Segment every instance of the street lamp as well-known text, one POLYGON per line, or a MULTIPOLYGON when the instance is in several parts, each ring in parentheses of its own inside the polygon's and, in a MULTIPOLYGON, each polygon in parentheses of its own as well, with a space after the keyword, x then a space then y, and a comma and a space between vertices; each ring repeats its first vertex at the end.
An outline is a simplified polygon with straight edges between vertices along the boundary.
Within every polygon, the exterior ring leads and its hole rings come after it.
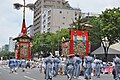
POLYGON ((23 5, 18 3, 15 3, 13 4, 15 9, 19 10, 19 9, 23 7, 23 19, 25 19, 25 8, 29 8, 30 10, 34 10, 35 8, 34 4, 27 4, 26 6, 25 0, 23 0, 24 4, 23 5))

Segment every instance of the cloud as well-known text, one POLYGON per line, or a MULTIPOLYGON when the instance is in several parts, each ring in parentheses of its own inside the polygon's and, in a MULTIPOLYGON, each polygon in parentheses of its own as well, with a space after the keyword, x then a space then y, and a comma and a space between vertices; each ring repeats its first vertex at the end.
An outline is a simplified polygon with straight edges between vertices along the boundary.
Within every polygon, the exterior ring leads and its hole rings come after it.
POLYGON ((69 0, 70 5, 73 7, 79 8, 83 11, 81 12, 87 12, 100 13, 106 9, 106 8, 119 7, 120 5, 120 1, 118 0, 69 0))

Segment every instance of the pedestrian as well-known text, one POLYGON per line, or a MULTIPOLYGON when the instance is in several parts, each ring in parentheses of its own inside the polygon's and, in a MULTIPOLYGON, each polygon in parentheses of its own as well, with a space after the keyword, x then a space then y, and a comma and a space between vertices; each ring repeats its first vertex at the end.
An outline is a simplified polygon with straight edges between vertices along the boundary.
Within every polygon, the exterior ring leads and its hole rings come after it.
POLYGON ((100 78, 100 73, 102 61, 97 57, 96 58, 94 61, 95 65, 95 75, 98 77, 96 78, 100 78))
POLYGON ((8 65, 10 69, 10 73, 13 73, 14 69, 14 61, 13 57, 10 57, 8 64, 8 65))
POLYGON ((119 55, 115 55, 115 58, 113 60, 114 66, 113 64, 115 71, 114 79, 116 80, 120 80, 120 60, 119 55))
POLYGON ((65 62, 64 67, 64 74, 67 75, 67 63, 69 59, 69 58, 70 57, 66 56, 65 60, 64 64, 65 62))
POLYGON ((74 64, 73 55, 69 55, 69 57, 66 63, 67 73, 68 80, 71 80, 73 76, 74 66, 74 64))
POLYGON ((58 72, 60 60, 56 54, 55 57, 53 59, 53 65, 54 63, 53 68, 54 72, 53 70, 54 73, 55 71, 54 76, 58 75, 58 72))
POLYGON ((64 55, 61 56, 60 69, 60 74, 62 75, 66 73, 64 73, 65 69, 65 61, 66 59, 64 55))
POLYGON ((14 70, 16 73, 18 66, 18 62, 16 58, 14 57, 13 61, 14 59, 14 70))
POLYGON ((84 68, 85 66, 84 78, 88 80, 89 79, 91 79, 92 67, 92 62, 94 61, 93 57, 90 56, 90 52, 87 57, 86 55, 84 58, 84 64, 85 62, 84 68))
POLYGON ((80 69, 80 65, 82 62, 82 60, 78 54, 76 54, 74 58, 74 75, 73 73, 74 78, 79 78, 80 72, 81 72, 80 69))
POLYGON ((44 67, 45 80, 50 80, 48 79, 52 80, 53 74, 53 59, 51 55, 49 54, 47 54, 46 58, 45 58, 43 63, 44 63, 45 66, 44 67))
POLYGON ((20 62, 23 73, 24 72, 26 67, 26 61, 23 57, 20 62))

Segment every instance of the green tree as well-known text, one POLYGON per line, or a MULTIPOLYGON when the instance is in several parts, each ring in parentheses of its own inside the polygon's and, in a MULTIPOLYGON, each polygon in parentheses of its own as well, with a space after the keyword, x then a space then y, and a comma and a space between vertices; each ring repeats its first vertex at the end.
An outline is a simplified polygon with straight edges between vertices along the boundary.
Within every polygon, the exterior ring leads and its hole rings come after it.
POLYGON ((119 42, 120 38, 120 33, 119 29, 120 31, 120 25, 119 27, 120 23, 120 8, 115 8, 111 9, 107 9, 103 12, 102 13, 99 17, 93 17, 93 18, 89 20, 89 24, 90 23, 94 26, 92 30, 90 31, 90 35, 95 35, 90 38, 91 39, 95 39, 92 41, 96 42, 94 41, 100 42, 102 43, 104 50, 106 61, 107 61, 108 50, 109 50, 110 45, 114 44, 118 42, 119 42))
POLYGON ((56 34, 56 38, 55 41, 56 39, 57 50, 61 51, 62 49, 62 45, 61 47, 62 43, 62 37, 67 38, 69 38, 69 29, 63 29, 56 31, 56 32, 55 36, 56 34))
POLYGON ((0 52, 0 57, 6 57, 4 58, 14 57, 15 55, 15 53, 7 51, 8 50, 4 50, 0 52))
POLYGON ((61 49, 61 45, 62 37, 68 37, 69 35, 69 30, 67 29, 62 29, 57 31, 55 32, 57 33, 48 33, 50 32, 46 33, 38 33, 33 36, 32 45, 33 45, 32 48, 32 56, 34 56, 34 54, 38 53, 38 56, 41 55, 41 50, 43 53, 52 52, 54 55, 54 51, 58 50, 58 47, 60 51, 61 49))
POLYGON ((87 30, 93 26, 89 24, 90 25, 85 25, 89 23, 87 23, 88 19, 86 18, 82 18, 80 14, 79 17, 75 19, 75 23, 73 20, 73 22, 70 26, 71 29, 78 30, 87 30))
POLYGON ((45 53, 48 51, 52 51, 50 49, 51 43, 50 45, 51 40, 52 39, 50 39, 52 35, 55 35, 52 33, 38 33, 33 36, 32 45, 33 45, 32 48, 32 55, 35 56, 33 55, 37 53, 39 57, 40 54, 41 56, 41 50, 44 54, 45 53))

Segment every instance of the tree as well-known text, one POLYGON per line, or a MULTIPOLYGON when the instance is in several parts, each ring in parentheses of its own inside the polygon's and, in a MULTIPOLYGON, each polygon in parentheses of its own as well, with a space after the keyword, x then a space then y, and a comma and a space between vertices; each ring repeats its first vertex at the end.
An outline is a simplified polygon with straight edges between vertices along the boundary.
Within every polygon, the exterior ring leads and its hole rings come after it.
POLYGON ((94 35, 93 41, 94 41, 98 40, 97 41, 102 43, 104 49, 106 61, 107 61, 108 50, 109 50, 110 45, 114 44, 120 41, 120 30, 119 32, 120 28, 120 8, 114 8, 112 9, 107 9, 103 12, 102 13, 99 17, 94 17, 91 19, 90 19, 89 23, 90 23, 94 26, 90 34, 90 35, 94 35))
POLYGON ((75 19, 75 23, 73 20, 73 22, 70 26, 71 29, 78 30, 87 30, 93 27, 93 26, 87 23, 87 18, 82 18, 80 14, 79 17, 75 19))
POLYGON ((57 42, 56 44, 58 49, 56 50, 61 51, 62 49, 62 45, 61 47, 62 43, 62 37, 67 38, 69 38, 69 29, 63 29, 56 31, 56 34, 55 35, 57 36, 56 41, 57 39, 56 43, 57 42))
POLYGON ((0 57, 4 57, 2 58, 6 59, 10 57, 14 57, 15 55, 15 53, 7 51, 8 50, 2 50, 0 53, 0 57))
POLYGON ((46 51, 52 51, 50 49, 51 43, 50 45, 51 39, 50 40, 51 37, 50 36, 54 35, 51 33, 38 33, 33 36, 32 45, 33 45, 32 48, 32 53, 33 55, 37 53, 39 54, 37 55, 41 55, 41 51, 44 53, 48 52, 46 51))
POLYGON ((32 51, 33 57, 35 53, 38 53, 38 56, 41 55, 41 50, 43 53, 47 53, 52 52, 54 55, 54 51, 58 50, 58 47, 61 51, 61 45, 62 37, 68 37, 69 35, 69 30, 67 29, 63 29, 56 31, 56 33, 48 33, 50 32, 46 33, 38 33, 33 36, 32 44, 33 46, 32 47, 32 51))

